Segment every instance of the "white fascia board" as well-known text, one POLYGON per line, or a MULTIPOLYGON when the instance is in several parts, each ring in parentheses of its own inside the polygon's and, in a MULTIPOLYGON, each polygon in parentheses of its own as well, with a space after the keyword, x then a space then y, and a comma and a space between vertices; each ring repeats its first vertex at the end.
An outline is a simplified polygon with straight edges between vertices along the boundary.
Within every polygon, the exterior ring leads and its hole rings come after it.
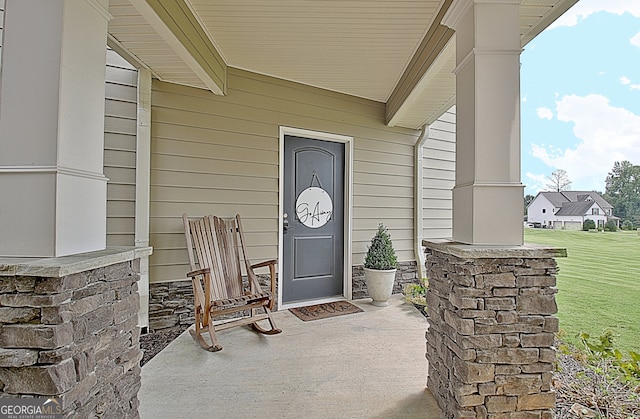
POLYGON ((165 24, 159 16, 155 12, 151 6, 144 0, 129 0, 131 4, 143 17, 164 40, 171 48, 183 61, 214 94, 220 95, 224 95, 224 86, 220 86, 209 76, 205 70, 190 53, 171 30, 165 24))

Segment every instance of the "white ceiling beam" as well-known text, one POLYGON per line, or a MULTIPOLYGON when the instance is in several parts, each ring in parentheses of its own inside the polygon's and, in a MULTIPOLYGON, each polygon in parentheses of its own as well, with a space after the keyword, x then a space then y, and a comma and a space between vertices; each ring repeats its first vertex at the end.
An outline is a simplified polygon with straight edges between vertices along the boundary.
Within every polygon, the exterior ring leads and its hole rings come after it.
POLYGON ((195 57, 183 43, 176 33, 174 33, 171 29, 156 12, 146 0, 129 0, 131 4, 154 29, 171 48, 183 61, 214 94, 224 95, 226 90, 226 68, 225 71, 225 76, 222 81, 214 80, 208 69, 195 57))

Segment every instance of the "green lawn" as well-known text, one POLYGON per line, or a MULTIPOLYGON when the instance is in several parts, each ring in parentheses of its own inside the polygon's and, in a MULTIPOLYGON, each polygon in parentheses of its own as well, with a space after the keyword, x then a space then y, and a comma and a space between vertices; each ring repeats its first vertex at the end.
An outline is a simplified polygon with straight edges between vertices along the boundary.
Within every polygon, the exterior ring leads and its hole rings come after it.
POLYGON ((563 340, 574 344, 578 342, 576 335, 583 330, 594 337, 600 336, 604 330, 612 330, 617 339, 617 347, 624 351, 633 350, 640 353, 640 238, 636 231, 600 232, 564 231, 525 228, 525 242, 567 248, 568 258, 557 258, 560 271, 557 277, 557 301, 559 309, 560 329, 564 333, 563 340))

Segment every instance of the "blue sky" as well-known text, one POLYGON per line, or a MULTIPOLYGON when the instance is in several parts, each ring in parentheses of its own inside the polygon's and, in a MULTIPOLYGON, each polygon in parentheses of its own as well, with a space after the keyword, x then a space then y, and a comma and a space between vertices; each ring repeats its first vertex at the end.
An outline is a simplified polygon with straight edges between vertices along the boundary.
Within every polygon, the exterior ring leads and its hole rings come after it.
POLYGON ((522 182, 526 185, 525 193, 534 195, 545 188, 547 176, 557 169, 564 169, 573 183, 571 189, 604 191, 606 174, 611 170, 615 161, 628 160, 636 165, 640 165, 640 0, 580 0, 577 4, 526 46, 521 56, 521 96, 522 182))

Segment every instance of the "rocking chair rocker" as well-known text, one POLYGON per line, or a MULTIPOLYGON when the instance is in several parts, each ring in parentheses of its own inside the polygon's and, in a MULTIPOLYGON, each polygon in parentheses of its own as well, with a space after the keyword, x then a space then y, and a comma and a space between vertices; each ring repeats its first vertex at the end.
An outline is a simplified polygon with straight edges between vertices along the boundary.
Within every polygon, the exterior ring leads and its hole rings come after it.
POLYGON ((216 352, 222 349, 217 340, 216 332, 236 326, 249 325, 256 332, 268 335, 282 333, 276 326, 271 313, 274 304, 275 284, 275 259, 252 265, 248 260, 242 227, 239 214, 233 220, 224 220, 211 215, 195 220, 189 220, 187 214, 182 214, 191 270, 187 275, 192 281, 194 291, 195 321, 195 330, 189 330, 192 336, 205 350, 216 352), (271 279, 271 290, 262 291, 254 270, 263 267, 269 267, 271 279), (215 324, 212 318, 247 310, 250 315, 221 323, 215 324), (257 323, 262 320, 268 320, 271 328, 266 330, 257 323), (243 280, 241 263, 245 264, 247 277, 243 280), (202 335, 208 332, 211 345, 206 342, 202 335))

